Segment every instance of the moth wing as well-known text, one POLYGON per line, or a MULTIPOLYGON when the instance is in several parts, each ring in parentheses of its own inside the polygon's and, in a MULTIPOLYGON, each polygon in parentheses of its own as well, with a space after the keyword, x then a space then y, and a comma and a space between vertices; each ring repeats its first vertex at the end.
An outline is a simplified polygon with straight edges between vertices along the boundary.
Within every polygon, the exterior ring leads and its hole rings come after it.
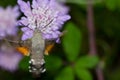
POLYGON ((47 45, 46 45, 44 54, 47 55, 49 55, 49 53, 52 49, 54 47, 54 43, 52 43, 47 45))
MULTIPOLYGON (((55 40, 46 40, 46 45, 44 54, 47 55, 49 55, 50 50, 51 51, 55 44, 55 40)), ((64 36, 64 34, 68 31, 64 31, 58 36, 60 37, 64 36)))
POLYGON ((30 54, 30 50, 26 47, 16 47, 16 50, 25 56, 29 56, 30 54))

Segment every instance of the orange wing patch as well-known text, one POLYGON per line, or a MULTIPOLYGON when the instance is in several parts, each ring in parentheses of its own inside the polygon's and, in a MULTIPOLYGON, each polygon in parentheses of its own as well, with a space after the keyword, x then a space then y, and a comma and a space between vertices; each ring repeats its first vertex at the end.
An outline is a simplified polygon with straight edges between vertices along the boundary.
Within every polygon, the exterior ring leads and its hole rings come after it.
POLYGON ((52 49, 54 47, 54 43, 46 46, 44 54, 47 55, 49 55, 49 53, 52 49))
POLYGON ((19 52, 25 56, 29 56, 30 54, 30 52, 28 48, 26 47, 18 47, 16 48, 18 52, 19 52))
MULTIPOLYGON (((29 56, 30 54, 30 50, 26 47, 17 47, 16 50, 25 56, 29 56)), ((46 46, 44 54, 47 55, 49 55, 49 53, 52 49, 54 47, 54 43, 52 44, 50 44, 46 46)))

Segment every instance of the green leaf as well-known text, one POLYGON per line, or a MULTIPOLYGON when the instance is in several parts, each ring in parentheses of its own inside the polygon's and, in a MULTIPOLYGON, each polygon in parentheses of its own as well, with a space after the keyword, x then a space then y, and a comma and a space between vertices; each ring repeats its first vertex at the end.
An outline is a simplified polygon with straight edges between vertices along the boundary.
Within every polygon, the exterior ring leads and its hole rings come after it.
POLYGON ((28 71, 29 63, 29 57, 24 57, 19 64, 19 68, 23 70, 28 71))
POLYGON ((66 31, 68 32, 64 35, 63 40, 63 46, 66 53, 66 55, 69 61, 74 61, 77 57, 80 51, 81 39, 81 33, 79 29, 72 23, 68 23, 66 26, 65 31, 66 31))
POLYGON ((15 0, 9 0, 5 1, 7 0, 1 0, 3 1, 0 0, 0 6, 4 7, 2 6, 7 7, 9 5, 13 5, 11 6, 16 5, 17 1, 15 0))
POLYGON ((96 66, 99 60, 97 56, 84 56, 82 57, 76 62, 75 67, 78 68, 92 68, 96 66))
POLYGON ((117 5, 117 0, 105 0, 106 4, 106 6, 109 8, 107 9, 114 10, 115 10, 117 5))
POLYGON ((80 80, 93 80, 91 73, 86 69, 76 68, 75 67, 75 71, 77 76, 80 80))
POLYGON ((46 65, 45 63, 47 70, 54 71, 58 69, 62 66, 62 61, 59 57, 55 56, 47 56, 45 57, 46 65))
POLYGON ((66 3, 70 3, 82 5, 82 4, 85 5, 89 3, 95 4, 98 3, 103 2, 100 0, 66 0, 66 3))
POLYGON ((118 9, 120 10, 120 0, 117 0, 117 5, 119 8, 118 9))
POLYGON ((64 68, 55 79, 56 80, 74 80, 74 74, 72 69, 73 68, 69 66, 69 67, 64 68))

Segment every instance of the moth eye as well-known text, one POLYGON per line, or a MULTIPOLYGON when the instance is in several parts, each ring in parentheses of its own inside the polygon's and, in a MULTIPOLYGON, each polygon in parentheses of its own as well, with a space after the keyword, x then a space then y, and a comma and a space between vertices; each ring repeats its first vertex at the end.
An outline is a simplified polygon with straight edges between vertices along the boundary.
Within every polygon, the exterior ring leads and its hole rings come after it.
POLYGON ((29 56, 30 54, 30 52, 28 48, 24 47, 17 47, 16 50, 25 56, 29 56))

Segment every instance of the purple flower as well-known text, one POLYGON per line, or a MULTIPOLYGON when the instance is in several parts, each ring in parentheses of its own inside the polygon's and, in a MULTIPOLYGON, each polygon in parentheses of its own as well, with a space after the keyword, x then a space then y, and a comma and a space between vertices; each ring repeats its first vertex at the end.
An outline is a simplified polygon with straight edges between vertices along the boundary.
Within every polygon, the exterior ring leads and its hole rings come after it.
POLYGON ((15 26, 17 26, 16 21, 17 23, 17 18, 20 14, 18 11, 18 6, 13 7, 13 8, 9 6, 5 9, 1 7, 0 8, 0 39, 1 39, 7 36, 8 35, 15 35, 17 31, 17 27, 15 26))
POLYGON ((18 0, 18 3, 22 12, 23 12, 25 16, 21 18, 21 20, 19 22, 20 26, 21 25, 26 27, 22 28, 23 33, 22 40, 24 40, 32 38, 34 34, 35 29, 37 29, 41 32, 43 39, 51 40, 55 40, 54 39, 58 41, 59 39, 59 37, 61 33, 59 30, 60 29, 61 29, 64 23, 65 22, 70 19, 70 16, 66 13, 68 13, 68 8, 62 4, 58 3, 54 0, 33 0, 32 2, 32 6, 29 1, 27 2, 21 1, 23 0, 18 0))
POLYGON ((6 45, 2 45, 0 48, 0 66, 1 68, 12 72, 16 70, 18 68, 18 64, 21 59, 22 59, 22 55, 19 53, 15 51, 13 47, 9 47, 6 45))

